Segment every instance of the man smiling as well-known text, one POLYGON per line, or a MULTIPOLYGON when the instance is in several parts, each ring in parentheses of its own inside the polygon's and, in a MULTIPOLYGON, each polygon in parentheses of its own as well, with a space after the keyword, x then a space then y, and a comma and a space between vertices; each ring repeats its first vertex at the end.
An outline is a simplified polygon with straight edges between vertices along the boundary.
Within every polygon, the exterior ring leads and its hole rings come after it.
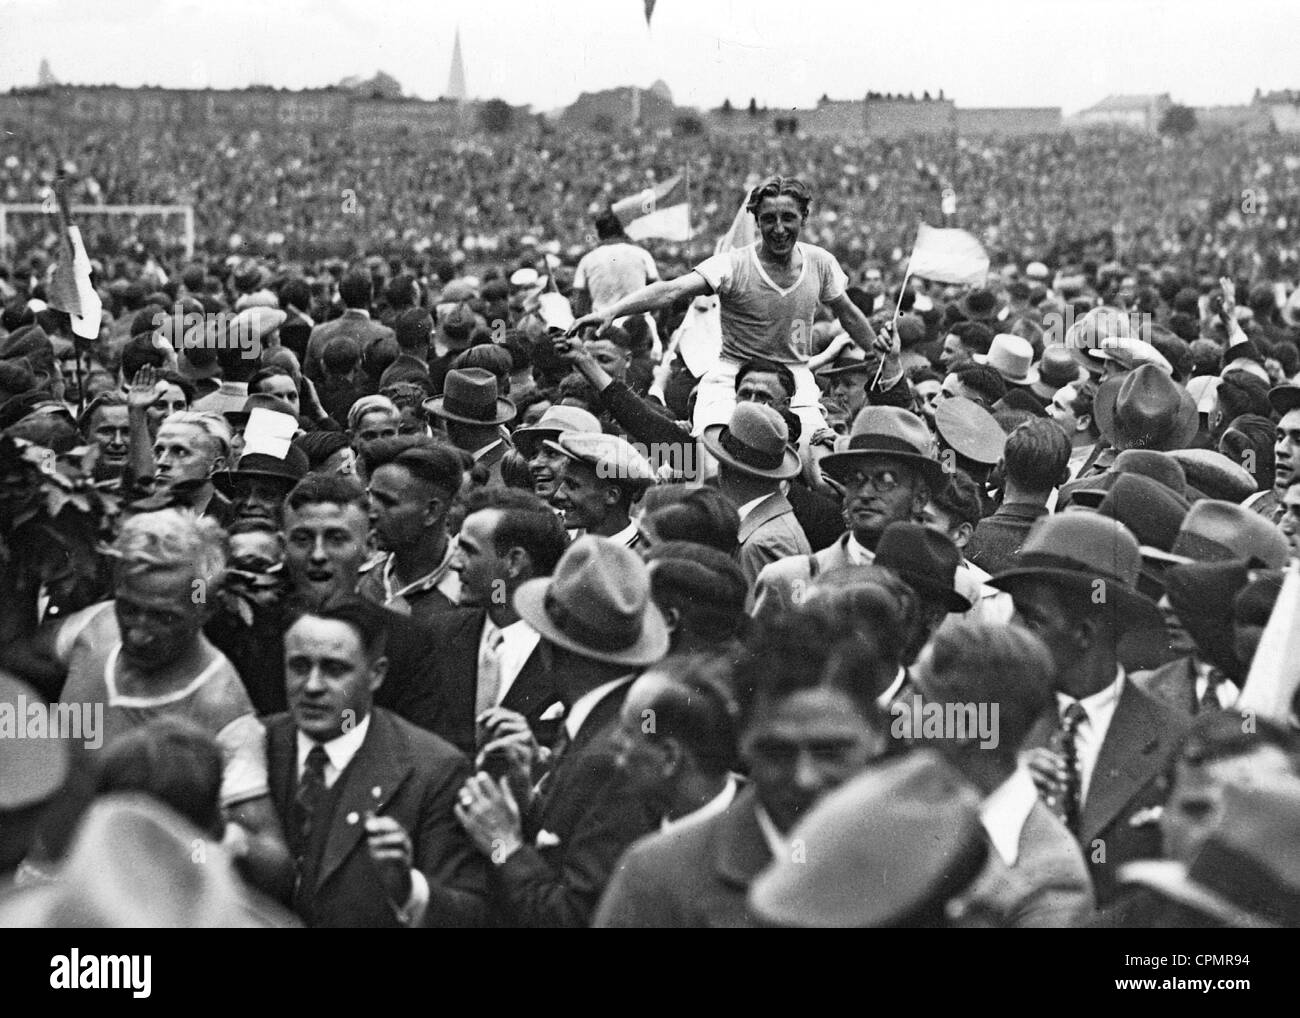
MULTIPOLYGON (((734 380, 741 363, 756 358, 788 364, 795 376, 798 391, 790 404, 808 434, 826 426, 819 404, 819 390, 807 365, 815 313, 819 303, 827 305, 860 348, 871 349, 876 338, 867 319, 846 295, 846 277, 835 258, 822 248, 798 241, 813 201, 810 189, 799 179, 776 176, 762 182, 750 192, 747 210, 754 216, 761 240, 756 244, 716 255, 675 280, 650 284, 613 305, 579 318, 568 331, 570 335, 592 325, 602 334, 615 318, 670 306, 677 301, 715 294, 719 297, 722 331, 721 361, 700 381, 693 424, 696 435, 708 426, 727 423, 736 400, 734 380)), ((898 373, 896 361, 888 373, 896 382, 898 373)), ((890 352, 893 344, 885 344, 880 353, 890 352)))

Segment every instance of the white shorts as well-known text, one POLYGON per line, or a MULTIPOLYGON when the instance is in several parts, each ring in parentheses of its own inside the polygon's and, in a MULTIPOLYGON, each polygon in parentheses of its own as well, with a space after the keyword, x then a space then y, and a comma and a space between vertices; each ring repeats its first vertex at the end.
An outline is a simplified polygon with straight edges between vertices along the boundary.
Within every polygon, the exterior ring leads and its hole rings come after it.
MULTIPOLYGON (((742 363, 724 356, 698 383, 691 433, 698 437, 710 425, 728 423, 736 404, 736 375, 742 363)), ((788 365, 795 380, 796 390, 791 402, 791 411, 800 419, 802 427, 800 446, 805 446, 815 431, 828 426, 820 403, 821 393, 813 374, 805 364, 788 365)))

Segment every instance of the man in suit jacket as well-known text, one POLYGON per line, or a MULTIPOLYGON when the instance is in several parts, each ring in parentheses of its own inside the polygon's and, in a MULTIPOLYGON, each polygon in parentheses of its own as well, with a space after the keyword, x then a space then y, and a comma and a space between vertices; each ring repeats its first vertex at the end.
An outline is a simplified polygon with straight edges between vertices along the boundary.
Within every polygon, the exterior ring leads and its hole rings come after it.
POLYGON ((467 760, 445 741, 372 704, 372 693, 382 683, 387 666, 383 653, 385 630, 382 610, 358 598, 306 612, 289 627, 284 644, 289 713, 269 719, 267 741, 272 797, 278 807, 297 866, 293 908, 308 926, 477 926, 486 916, 486 868, 451 814, 457 791, 470 772, 467 760))
MULTIPOLYGON (((919 722, 936 707, 946 711, 998 709, 991 726, 978 732, 949 732, 934 746, 985 796, 979 814, 990 848, 984 870, 961 898, 965 911, 976 911, 1000 927, 1072 927, 1092 916, 1093 889, 1083 854, 1068 827, 1041 802, 1029 771, 1019 763, 1019 750, 1038 719, 1054 709, 1051 677, 1055 667, 1045 646, 1028 631, 1015 627, 958 622, 940 630, 914 666, 916 696, 902 708, 913 711, 911 733, 916 742, 924 741, 925 728, 919 722)), ((973 721, 968 712, 952 716, 973 721)))
POLYGON ((1010 591, 1016 608, 1015 622, 1027 627, 1047 645, 1054 662, 1058 714, 1038 726, 1026 744, 1035 747, 1028 764, 1041 794, 1073 831, 1089 863, 1099 907, 1108 905, 1116 893, 1115 873, 1123 863, 1159 854, 1157 818, 1167 793, 1162 776, 1189 721, 1142 692, 1128 677, 1119 661, 1120 638, 1145 628, 1159 635, 1164 625, 1158 607, 1135 589, 1142 558, 1136 538, 1116 520, 1088 513, 1068 513, 1043 518, 1031 531, 1014 568, 993 578, 992 585, 1010 591))
POLYGON ((813 555, 792 556, 764 567, 756 580, 754 615, 760 620, 800 602, 810 580, 820 573, 842 566, 872 564, 878 539, 892 522, 920 520, 932 493, 946 486, 946 477, 932 450, 933 440, 925 424, 915 415, 894 406, 865 406, 854 422, 848 448, 822 458, 821 470, 845 487, 844 516, 848 531, 837 543, 813 555))
POLYGON ((718 487, 736 507, 741 519, 739 531, 739 561, 748 583, 753 584, 764 565, 795 555, 810 555, 813 551, 782 489, 782 483, 796 476, 802 467, 798 453, 788 443, 788 427, 779 413, 768 405, 752 402, 737 403, 728 424, 706 427, 702 437, 703 445, 718 462, 718 487))
POLYGON ((549 719, 563 714, 560 693, 552 674, 549 651, 538 632, 520 617, 513 604, 514 594, 525 581, 550 576, 567 545, 567 535, 557 516, 537 496, 514 489, 484 488, 470 493, 451 566, 461 577, 461 607, 432 621, 436 684, 442 698, 433 730, 471 756, 478 751, 476 722, 491 730, 511 714, 549 746, 558 726, 549 719))
POLYGON ((373 340, 395 337, 393 330, 371 318, 370 310, 373 299, 372 281, 368 272, 360 271, 346 274, 339 284, 339 295, 346 307, 342 317, 314 326, 308 341, 302 372, 318 384, 324 380, 322 359, 326 345, 337 336, 347 336, 355 340, 360 351, 364 351, 373 340))
MULTIPOLYGON (((742 668, 741 684, 753 688, 753 701, 740 736, 740 752, 748 763, 752 783, 737 794, 724 811, 693 822, 690 818, 636 843, 618 863, 595 920, 597 926, 634 927, 754 926, 745 904, 750 883, 776 856, 789 853, 788 833, 822 796, 839 786, 881 755, 889 741, 875 699, 857 667, 825 668, 837 649, 831 620, 807 609, 781 617, 757 637, 742 668)), ((875 647, 863 646, 867 658, 875 658, 875 647)))
POLYGON ((638 793, 606 737, 639 670, 663 658, 670 644, 665 620, 651 599, 647 566, 633 552, 602 537, 587 535, 575 542, 559 561, 553 579, 536 579, 523 584, 514 595, 514 607, 551 647, 556 681, 568 712, 550 759, 550 771, 534 791, 531 787, 532 767, 541 757, 531 732, 508 719, 497 724, 481 757, 486 761, 496 750, 507 754, 512 771, 498 780, 482 771, 465 782, 455 811, 479 850, 493 861, 492 886, 497 917, 506 924, 533 927, 586 927, 618 857, 633 840, 655 829, 663 816, 656 802, 638 793))

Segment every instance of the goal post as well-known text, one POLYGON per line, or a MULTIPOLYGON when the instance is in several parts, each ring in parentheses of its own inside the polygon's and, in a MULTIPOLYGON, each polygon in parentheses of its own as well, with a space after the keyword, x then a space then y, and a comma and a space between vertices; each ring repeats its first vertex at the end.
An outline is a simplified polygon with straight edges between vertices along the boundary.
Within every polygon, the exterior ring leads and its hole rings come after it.
MULTIPOLYGON (((115 215, 128 216, 159 215, 163 216, 180 215, 183 219, 183 236, 186 258, 193 258, 195 243, 194 209, 190 205, 131 204, 113 205, 73 205, 70 210, 73 216, 92 215, 115 215)), ((8 251, 9 244, 9 215, 14 214, 51 214, 53 209, 42 203, 0 203, 0 252, 8 251)))

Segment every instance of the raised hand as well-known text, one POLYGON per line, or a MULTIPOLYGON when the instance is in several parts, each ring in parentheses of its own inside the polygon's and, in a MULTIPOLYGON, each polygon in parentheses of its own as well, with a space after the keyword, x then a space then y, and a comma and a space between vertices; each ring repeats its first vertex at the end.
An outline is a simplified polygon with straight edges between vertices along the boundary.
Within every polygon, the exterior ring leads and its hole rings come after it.
POLYGON ((139 369, 132 380, 128 390, 127 398, 129 410, 146 410, 156 404, 165 395, 167 383, 159 378, 154 366, 146 364, 139 369))

